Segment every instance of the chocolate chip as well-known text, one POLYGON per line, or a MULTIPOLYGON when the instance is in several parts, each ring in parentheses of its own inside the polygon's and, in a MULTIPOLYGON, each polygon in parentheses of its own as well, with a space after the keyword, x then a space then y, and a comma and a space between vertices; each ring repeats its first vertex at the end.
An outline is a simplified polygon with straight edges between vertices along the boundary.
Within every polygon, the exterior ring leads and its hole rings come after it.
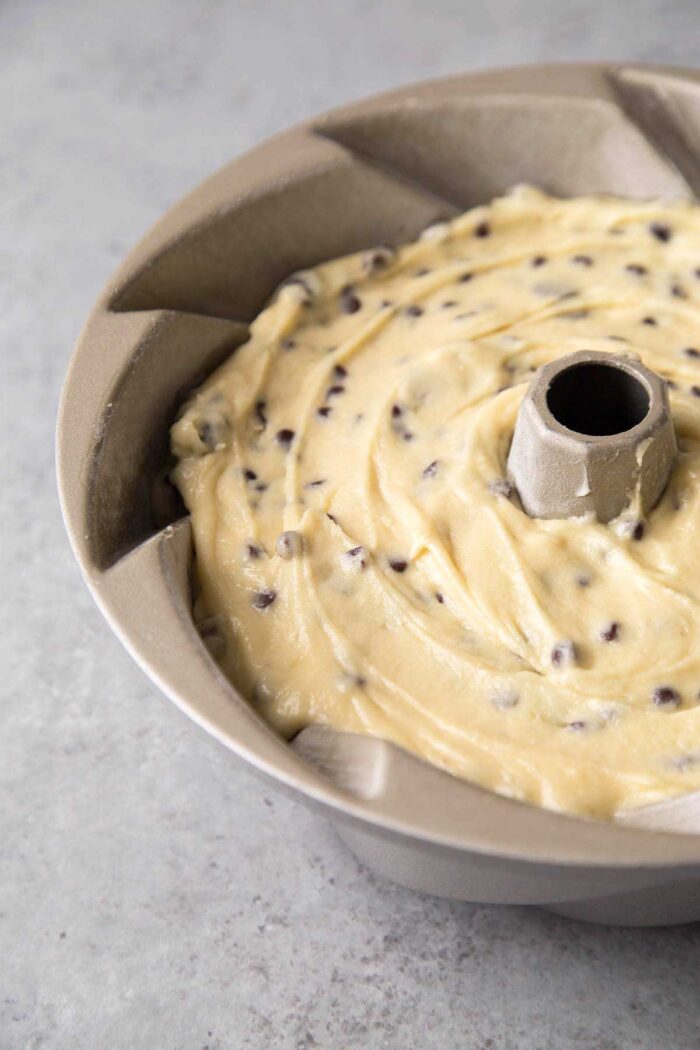
POLYGON ((276 599, 276 592, 273 590, 264 590, 266 591, 255 592, 251 600, 251 603, 254 608, 258 610, 263 610, 269 607, 276 599))
POLYGON ((458 305, 457 301, 453 300, 448 300, 442 303, 442 308, 447 309, 452 308, 458 305))
POLYGON ((444 604, 444 597, 441 592, 435 592, 435 597, 438 603, 443 604, 444 604))
POLYGON ((511 499, 515 490, 513 485, 509 480, 502 478, 492 480, 488 484, 488 489, 492 494, 505 497, 507 499, 511 499))
POLYGON ((282 348, 288 351, 294 349, 297 345, 294 339, 290 338, 286 338, 282 340, 282 348))
POLYGON ((634 263, 630 263, 625 266, 625 270, 630 273, 639 276, 644 275, 648 273, 647 267, 641 264, 634 263))
POLYGON ((700 358, 700 352, 697 348, 691 347, 686 348, 681 351, 687 357, 695 359, 700 358))
POLYGON ((583 254, 578 254, 572 257, 572 261, 574 264, 581 265, 587 267, 591 267, 593 264, 593 260, 591 256, 583 254))
POLYGON ((306 483, 305 488, 309 489, 321 487, 326 483, 325 479, 318 479, 313 481, 306 483))
POLYGON ((264 429, 267 424, 267 418, 265 410, 266 408, 266 403, 263 399, 256 401, 254 412, 256 418, 263 428, 264 429))
POLYGON ((475 236, 480 238, 484 238, 488 237, 491 233, 491 228, 489 222, 483 221, 477 225, 474 231, 475 236))
POLYGON ((438 468, 438 461, 434 460, 423 469, 422 474, 423 478, 427 478, 436 476, 438 468))
POLYGON ((367 568, 368 562, 367 552, 363 546, 357 546, 344 553, 341 557, 341 562, 346 570, 354 572, 360 572, 367 568))
POLYGON ((423 267, 415 271, 415 277, 419 278, 428 275, 432 272, 430 268, 423 267))
POLYGON ((692 385, 690 388, 690 392, 692 396, 696 397, 700 397, 700 386, 696 385, 692 385))
POLYGON ((258 475, 252 470, 247 467, 244 471, 244 476, 247 481, 253 481, 257 480, 258 475))
POLYGON ((351 314, 357 312, 361 309, 362 305, 361 301, 354 291, 353 286, 347 286, 341 291, 340 300, 341 308, 344 313, 351 314))
POLYGON ((277 554, 285 560, 289 560, 301 553, 303 548, 303 541, 300 533, 293 530, 283 531, 277 540, 275 547, 277 554))
POLYGON ((416 317, 422 316, 424 312, 422 307, 417 304, 411 304, 405 308, 405 313, 407 316, 416 317))
POLYGON ((406 560, 396 559, 390 559, 389 564, 392 569, 393 570, 398 573, 404 573, 408 567, 408 563, 406 560))
POLYGON ((635 541, 641 541, 644 535, 645 531, 645 527, 644 522, 638 521, 633 523, 630 534, 632 539, 635 541))
POLYGON ((672 231, 669 226, 658 222, 650 223, 649 229, 650 233, 658 240, 663 243, 668 243, 672 237, 672 231))
POLYGON ((658 322, 653 316, 647 316, 642 319, 642 324, 649 326, 656 326, 658 322))
POLYGON ((255 491, 257 492, 261 492, 261 493, 266 491, 268 487, 267 484, 263 483, 258 483, 255 487, 255 491))
POLYGON ((473 279, 473 272, 465 272, 459 276, 458 281, 460 283, 467 283, 473 279))
POLYGON ((396 419, 401 417, 403 413, 403 409, 398 404, 394 404, 391 409, 391 414, 392 418, 396 419))
POLYGON ((547 263, 547 257, 543 255, 536 255, 531 261, 532 267, 537 268, 541 267, 547 263))
POLYGON ((334 366, 333 373, 336 379, 344 379, 348 376, 348 372, 346 368, 341 364, 337 364, 334 366))
POLYGON ((337 384, 330 386, 326 392, 326 399, 334 396, 339 396, 345 392, 345 386, 337 384))
POLYGON ((652 703, 656 706, 662 708, 678 708, 681 703, 681 698, 679 693, 674 687, 665 685, 655 687, 652 693, 652 703))
POLYGON ((588 588, 591 584, 591 576, 584 574, 580 574, 576 579, 576 584, 578 588, 584 589, 588 588))
POLYGON ((409 442, 414 439, 414 434, 408 430, 402 432, 402 437, 404 441, 409 442))
POLYGON ((279 444, 284 447, 289 447, 294 439, 295 433, 292 429, 284 428, 277 432, 276 439, 279 444))
POLYGON ((671 287, 671 295, 676 298, 683 299, 688 299, 688 294, 686 290, 680 284, 674 283, 671 287))
POLYGON ((557 643, 553 648, 551 654, 551 661, 554 666, 560 668, 574 665, 577 661, 578 655, 576 646, 574 642, 570 640, 564 640, 557 643))
POLYGON ((394 249, 388 246, 382 245, 368 251, 364 255, 362 261, 362 268, 367 275, 371 276, 387 268, 394 260, 396 253, 394 249))
POLYGON ((322 418, 327 418, 331 414, 332 410, 330 406, 322 406, 317 409, 317 415, 322 418))
POLYGON ((615 621, 612 621, 599 631, 599 636, 600 640, 609 643, 619 640, 621 627, 619 623, 615 621))

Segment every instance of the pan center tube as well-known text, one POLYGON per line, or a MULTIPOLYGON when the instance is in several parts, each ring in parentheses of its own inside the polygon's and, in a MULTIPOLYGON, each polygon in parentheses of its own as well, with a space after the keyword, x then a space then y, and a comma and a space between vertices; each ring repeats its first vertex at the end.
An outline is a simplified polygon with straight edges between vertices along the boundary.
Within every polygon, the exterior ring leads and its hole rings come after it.
POLYGON ((523 507, 530 517, 551 518, 578 517, 592 513, 602 523, 617 517, 637 496, 637 506, 645 515, 656 505, 666 486, 677 452, 666 381, 636 360, 613 354, 584 350, 561 358, 537 371, 521 403, 507 464, 508 476, 517 489, 523 507))

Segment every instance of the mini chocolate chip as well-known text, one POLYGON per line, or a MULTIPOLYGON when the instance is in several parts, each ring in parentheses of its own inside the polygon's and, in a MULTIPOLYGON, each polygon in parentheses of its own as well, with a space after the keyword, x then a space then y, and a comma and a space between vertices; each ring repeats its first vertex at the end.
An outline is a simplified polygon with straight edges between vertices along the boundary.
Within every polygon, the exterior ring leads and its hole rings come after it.
POLYGON ((683 299, 687 299, 688 295, 687 291, 679 284, 676 283, 671 286, 671 293, 673 297, 683 299))
POLYGON ((663 708, 676 708, 680 706, 681 702, 681 698, 679 693, 673 686, 664 685, 655 687, 652 693, 652 702, 655 706, 663 708))
POLYGON ((488 484, 488 489, 492 494, 502 496, 510 500, 515 491, 512 483, 506 479, 502 478, 492 480, 488 484))
POLYGON ((403 410, 398 404, 394 404, 391 409, 391 414, 392 418, 396 419, 402 416, 403 410))
POLYGON ((696 385, 692 385, 690 388, 690 392, 692 396, 696 397, 700 397, 700 386, 696 385))
POLYGON ((418 317, 423 315, 423 308, 417 304, 411 304, 405 308, 405 315, 413 317, 418 317))
POLYGON ((262 553, 261 548, 254 544, 250 543, 246 545, 246 551, 247 555, 250 559, 255 560, 261 557, 262 553))
POLYGON ((565 728, 569 731, 576 732, 580 732, 585 730, 587 726, 586 722, 582 720, 575 720, 566 724, 565 728))
POLYGON ((255 491, 260 492, 265 492, 268 488, 267 484, 263 483, 258 483, 255 487, 255 491))
POLYGON ((333 371, 335 378, 340 379, 345 379, 348 375, 347 369, 341 364, 335 364, 333 371))
POLYGON ((636 263, 630 263, 625 266, 625 270, 630 273, 639 276, 647 274, 648 271, 646 266, 636 263))
POLYGON ((584 574, 580 574, 576 579, 576 584, 579 588, 584 589, 588 588, 591 584, 591 576, 584 574))
POLYGON ((389 562, 390 567, 397 573, 401 573, 405 572, 408 567, 408 562, 404 560, 397 559, 399 560, 390 559, 389 562))
POLYGON ((317 409, 317 415, 322 418, 326 419, 330 415, 332 410, 330 406, 322 406, 317 409))
POLYGON ((531 261, 531 265, 536 268, 539 268, 547 263, 547 257, 543 255, 538 255, 533 257, 531 261))
POLYGON ((642 324, 649 326, 657 326, 657 320, 652 316, 647 316, 642 319, 642 324))
POLYGON ((442 309, 448 309, 454 307, 458 305, 457 301, 453 300, 448 300, 442 303, 442 309))
POLYGON ((345 392, 345 386, 337 384, 330 386, 326 392, 326 398, 340 395, 345 392))
POLYGON ((474 231, 475 236, 482 238, 488 237, 491 233, 491 228, 489 222, 483 221, 477 225, 474 231))
POLYGON ((284 428, 277 432, 276 437, 277 442, 282 446, 289 447, 294 439, 295 433, 292 429, 284 428))
POLYGON ((251 600, 251 603, 254 608, 259 610, 263 610, 269 607, 276 599, 276 592, 273 590, 264 590, 266 591, 255 592, 251 600))
POLYGON ((282 340, 282 348, 288 351, 294 349, 297 345, 294 339, 290 338, 286 338, 282 340))
POLYGON ((422 474, 423 478, 427 478, 436 476, 438 467, 438 461, 434 460, 423 469, 422 474))
POLYGON ((301 553, 303 548, 303 541, 300 533, 293 530, 283 531, 278 538, 275 545, 277 554, 285 560, 289 560, 301 553))
POLYGON ((444 597, 441 592, 435 592, 435 597, 438 603, 443 604, 444 604, 444 597))
POLYGON ((395 250, 387 246, 379 246, 365 253, 362 260, 362 268, 369 277, 387 268, 395 258, 395 250))
POLYGON ((687 357, 695 359, 700 358, 700 350, 694 347, 687 347, 681 352, 687 357))
POLYGON ((214 451, 216 444, 216 433, 215 428, 210 422, 204 421, 198 421, 195 425, 195 429, 200 440, 210 451, 214 451))
POLYGON ((415 276, 419 278, 427 275, 431 273, 431 268, 423 267, 415 271, 415 276))
POLYGON ((638 521, 633 524, 631 531, 631 536, 634 541, 641 541, 644 535, 645 531, 645 527, 644 522, 638 521))
POLYGON ((612 621, 599 631, 599 636, 600 640, 609 643, 619 640, 620 632, 621 628, 619 623, 615 621, 612 621))
POLYGON ((581 265, 587 267, 591 267, 593 264, 593 260, 591 256, 583 254, 578 254, 572 257, 572 261, 574 264, 581 265))
POLYGON ((474 276, 472 272, 465 272, 459 276, 458 281, 460 283, 467 283, 472 280, 474 276))
POLYGON ((661 223, 655 222, 650 224, 649 229, 650 233, 658 240, 663 243, 666 243, 670 241, 672 237, 672 231, 669 226, 661 223))
POLYGON ((309 489, 321 487, 326 483, 325 479, 318 479, 313 481, 306 483, 305 488, 309 489))
POLYGON ((267 417, 265 412, 266 406, 265 400, 260 400, 256 401, 255 408, 255 416, 263 428, 267 425, 267 417))
POLYGON ((699 279, 700 279, 700 268, 695 268, 694 272, 694 276, 699 279))
POLYGON ((350 286, 346 286, 341 292, 340 301, 343 312, 350 314, 357 312, 361 309, 362 304, 360 298, 355 294, 354 289, 350 286))
POLYGON ((577 661, 578 654, 576 646, 574 642, 570 640, 564 640, 557 643, 553 648, 551 654, 551 661, 554 666, 559 668, 574 665, 577 661))
POLYGON ((244 475, 245 479, 249 481, 253 481, 257 480, 258 475, 252 470, 247 467, 244 471, 244 475))
POLYGON ((349 570, 355 572, 359 572, 367 568, 368 562, 367 552, 363 546, 357 546, 344 553, 341 557, 341 561, 344 567, 349 570))
POLYGON ((414 436, 412 432, 405 430, 401 435, 404 441, 409 442, 413 440, 414 436))

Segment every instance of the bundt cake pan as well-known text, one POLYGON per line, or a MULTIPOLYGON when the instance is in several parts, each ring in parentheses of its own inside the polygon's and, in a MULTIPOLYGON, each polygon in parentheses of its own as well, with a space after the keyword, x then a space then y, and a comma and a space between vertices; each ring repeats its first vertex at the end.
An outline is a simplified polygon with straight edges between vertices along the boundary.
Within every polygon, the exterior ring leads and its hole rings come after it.
POLYGON ((530 182, 560 196, 605 192, 636 198, 693 196, 700 185, 700 76, 694 72, 634 66, 572 65, 532 67, 465 75, 401 89, 321 116, 272 139, 225 167, 169 211, 120 265, 92 310, 72 358, 62 397, 57 435, 59 488, 67 529, 85 579, 107 620, 149 677, 191 718, 257 771, 328 815, 345 841, 372 869, 415 889, 468 901, 538 905, 591 921, 642 925, 700 920, 700 835, 696 800, 659 807, 643 827, 583 820, 522 804, 453 778, 385 742, 309 728, 291 744, 274 733, 222 675, 194 630, 190 609, 191 535, 185 510, 167 482, 169 425, 185 395, 246 338, 247 327, 280 281, 291 272, 361 248, 410 240, 424 227, 502 193, 515 183, 530 182))

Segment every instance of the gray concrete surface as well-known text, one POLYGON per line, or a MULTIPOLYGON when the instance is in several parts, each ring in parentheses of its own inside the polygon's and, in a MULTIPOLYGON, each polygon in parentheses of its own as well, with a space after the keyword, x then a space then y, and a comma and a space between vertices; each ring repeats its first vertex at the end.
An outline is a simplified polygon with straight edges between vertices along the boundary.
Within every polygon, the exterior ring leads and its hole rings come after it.
POLYGON ((163 0, 3 0, 0 4, 0 464, 1 477, 0 610, 0 1049, 225 1050, 232 1048, 430 1048, 470 1050, 696 1050, 700 1044, 700 927, 642 931, 588 928, 533 910, 460 905, 422 897, 378 880, 357 865, 323 820, 266 789, 158 695, 112 637, 81 583, 62 532, 53 478, 53 429, 58 393, 73 342, 91 302, 119 258, 165 207, 217 166, 279 128, 331 105, 406 81, 470 68, 546 59, 623 57, 689 64, 696 62, 700 15, 695 0, 429 2, 425 0, 170 2, 163 0))

